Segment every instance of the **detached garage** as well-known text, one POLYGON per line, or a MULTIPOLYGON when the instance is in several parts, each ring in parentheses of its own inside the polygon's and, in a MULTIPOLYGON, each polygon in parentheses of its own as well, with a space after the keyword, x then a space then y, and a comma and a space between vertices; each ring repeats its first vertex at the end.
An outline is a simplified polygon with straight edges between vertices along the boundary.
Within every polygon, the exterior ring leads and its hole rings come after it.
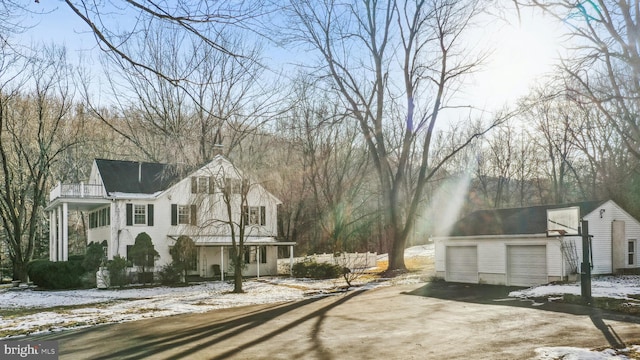
POLYGON ((639 255, 637 249, 640 236, 640 223, 611 200, 506 209, 498 209, 475 211, 454 224, 451 236, 433 238, 435 245, 435 264, 436 276, 451 282, 476 283, 516 286, 530 286, 575 278, 581 262, 582 250, 581 238, 576 236, 547 236, 547 210, 574 207, 579 207, 580 217, 589 222, 589 229, 592 236, 593 262, 592 275, 640 270, 638 265, 639 255))

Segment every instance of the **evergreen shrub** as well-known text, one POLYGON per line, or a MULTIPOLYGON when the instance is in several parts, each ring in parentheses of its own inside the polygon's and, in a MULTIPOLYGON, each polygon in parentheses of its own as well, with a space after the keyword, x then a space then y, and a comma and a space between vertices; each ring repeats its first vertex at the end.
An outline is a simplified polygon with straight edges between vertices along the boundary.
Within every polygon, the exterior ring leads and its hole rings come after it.
POLYGON ((82 276, 85 271, 82 265, 82 261, 77 260, 56 262, 41 259, 30 262, 27 270, 29 277, 33 283, 40 287, 47 289, 72 289, 82 287, 82 276))
POLYGON ((343 268, 338 265, 327 263, 318 263, 314 261, 303 261, 293 265, 292 270, 294 277, 302 278, 323 279, 329 279, 336 278, 342 276, 343 272, 343 268))

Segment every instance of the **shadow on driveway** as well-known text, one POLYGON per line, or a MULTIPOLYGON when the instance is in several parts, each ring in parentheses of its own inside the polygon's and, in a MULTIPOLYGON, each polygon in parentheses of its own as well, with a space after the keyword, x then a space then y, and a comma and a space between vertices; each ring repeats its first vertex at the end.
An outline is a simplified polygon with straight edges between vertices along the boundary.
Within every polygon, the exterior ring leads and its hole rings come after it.
POLYGON ((606 324, 605 320, 626 322, 640 324, 640 317, 601 309, 584 305, 555 302, 538 302, 532 299, 525 299, 509 297, 510 292, 523 289, 523 287, 515 287, 479 284, 468 284, 439 281, 429 283, 424 286, 403 294, 455 301, 492 305, 521 307, 539 310, 579 315, 588 316, 596 328, 600 330, 611 346, 615 348, 625 348, 625 344, 615 332, 612 327, 606 324))
POLYGON ((192 354, 205 349, 217 349, 216 353, 207 353, 206 359, 225 359, 231 357, 241 357, 244 350, 261 347, 271 339, 288 331, 303 333, 311 326, 311 332, 307 334, 306 350, 316 358, 328 360, 333 358, 327 346, 317 334, 321 331, 328 312, 360 294, 363 291, 355 291, 328 301, 318 302, 324 298, 312 298, 295 302, 276 305, 250 312, 241 308, 235 309, 244 312, 226 319, 207 319, 216 312, 154 319, 141 322, 130 322, 125 324, 98 326, 88 329, 42 336, 42 340, 56 340, 63 344, 61 355, 70 358, 90 358, 95 360, 118 359, 143 359, 150 358, 179 359, 190 358, 192 354), (291 318, 284 315, 293 312, 301 316, 287 322, 281 320, 291 318), (98 337, 109 340, 100 343, 99 350, 93 340, 98 337))

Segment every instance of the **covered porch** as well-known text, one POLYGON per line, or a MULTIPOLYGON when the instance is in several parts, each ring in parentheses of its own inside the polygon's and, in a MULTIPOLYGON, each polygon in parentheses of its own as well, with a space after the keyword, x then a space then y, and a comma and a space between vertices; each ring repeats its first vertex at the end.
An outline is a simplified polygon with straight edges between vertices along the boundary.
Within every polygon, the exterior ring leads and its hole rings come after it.
MULTIPOLYGON (((218 278, 223 281, 225 277, 234 274, 233 265, 230 260, 230 254, 233 243, 231 236, 213 236, 196 235, 191 236, 197 248, 197 275, 203 278, 218 278)), ((289 247, 290 264, 293 265, 293 248, 296 242, 285 242, 279 241, 272 237, 250 237, 246 237, 243 244, 245 248, 245 252, 243 270, 243 276, 253 276, 257 277, 271 275, 277 275, 278 247, 283 246, 289 247)), ((177 240, 178 236, 169 236, 173 241, 177 240)))
POLYGON ((107 198, 106 194, 102 185, 96 185, 80 183, 78 184, 65 184, 59 183, 50 191, 49 205, 44 209, 49 218, 49 257, 50 261, 67 261, 69 254, 69 215, 70 211, 89 212, 111 204, 111 200, 107 198))

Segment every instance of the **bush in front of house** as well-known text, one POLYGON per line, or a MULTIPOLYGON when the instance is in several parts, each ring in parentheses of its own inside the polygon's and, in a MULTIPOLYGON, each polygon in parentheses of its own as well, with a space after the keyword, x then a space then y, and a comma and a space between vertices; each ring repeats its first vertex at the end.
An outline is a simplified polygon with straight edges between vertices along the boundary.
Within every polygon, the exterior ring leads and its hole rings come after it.
POLYGON ((144 284, 153 282, 153 268, 155 261, 159 254, 155 249, 151 238, 145 231, 137 235, 133 246, 132 246, 129 254, 132 260, 134 265, 141 267, 141 273, 138 277, 138 281, 144 284), (151 272, 147 271, 151 269, 151 272))
POLYGON ((327 263, 318 263, 314 261, 305 261, 294 264, 292 268, 292 272, 294 277, 299 277, 317 279, 329 279, 336 278, 342 276, 343 272, 343 268, 338 265, 327 263))
POLYGON ((110 286, 117 286, 121 287, 129 284, 128 278, 126 273, 127 263, 126 258, 116 255, 113 259, 107 262, 107 269, 109 272, 110 286))
POLYGON ((185 284, 187 281, 188 271, 194 266, 193 262, 195 257, 197 253, 196 246, 194 242, 190 237, 184 235, 180 235, 177 240, 176 243, 170 251, 172 258, 173 266, 182 272, 183 277, 185 284))
POLYGON ((85 255, 83 261, 83 265, 87 272, 95 274, 105 259, 103 245, 99 243, 91 242, 87 247, 85 255))
POLYGON ((72 289, 82 287, 82 276, 85 270, 82 265, 82 261, 77 260, 54 262, 47 260, 35 260, 29 263, 27 271, 30 279, 35 284, 40 287, 48 289, 72 289))
POLYGON ((173 285, 181 282, 182 278, 182 272, 180 267, 173 263, 163 266, 158 273, 159 280, 161 284, 166 285, 173 285))

